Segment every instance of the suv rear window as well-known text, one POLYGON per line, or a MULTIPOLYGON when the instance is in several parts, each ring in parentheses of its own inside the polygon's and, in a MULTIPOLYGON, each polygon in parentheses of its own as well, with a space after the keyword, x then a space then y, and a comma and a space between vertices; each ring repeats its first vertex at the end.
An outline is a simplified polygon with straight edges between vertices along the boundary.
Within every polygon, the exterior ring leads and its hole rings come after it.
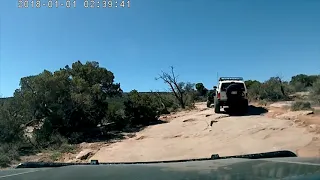
POLYGON ((245 88, 244 83, 232 82, 228 83, 222 83, 221 86, 221 91, 226 91, 226 89, 229 85, 233 84, 237 84, 241 86, 241 90, 245 90, 245 88))

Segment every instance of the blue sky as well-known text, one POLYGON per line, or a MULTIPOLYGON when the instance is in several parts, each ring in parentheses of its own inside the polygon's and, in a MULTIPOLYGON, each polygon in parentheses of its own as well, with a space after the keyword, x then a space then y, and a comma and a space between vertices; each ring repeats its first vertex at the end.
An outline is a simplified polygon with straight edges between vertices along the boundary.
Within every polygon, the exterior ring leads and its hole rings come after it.
POLYGON ((83 0, 76 0, 76 8, 70 8, 62 7, 49 9, 48 7, 22 9, 18 7, 18 0, 1 0, 0 5, 1 32, 0 37, 0 95, 5 96, 11 96, 15 89, 19 87, 19 81, 21 77, 37 74, 46 69, 52 71, 78 60, 84 61, 91 60, 98 61, 100 65, 112 71, 124 91, 135 89, 140 91, 159 90, 166 90, 167 86, 160 81, 155 81, 155 77, 163 70, 167 71, 171 65, 175 67, 180 81, 203 82, 206 87, 212 87, 216 82, 217 71, 220 76, 242 76, 246 79, 266 80, 271 76, 280 75, 286 79, 297 73, 314 74, 320 74, 320 0, 272 0, 264 1, 254 0, 250 1, 240 0, 131 0, 129 8, 99 8, 87 9, 83 8, 83 0))

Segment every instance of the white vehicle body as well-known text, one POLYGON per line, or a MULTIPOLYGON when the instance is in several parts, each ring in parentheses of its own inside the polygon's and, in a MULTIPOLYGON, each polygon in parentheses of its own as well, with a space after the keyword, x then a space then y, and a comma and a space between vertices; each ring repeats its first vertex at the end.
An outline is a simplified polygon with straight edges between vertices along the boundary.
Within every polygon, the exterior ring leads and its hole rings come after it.
POLYGON ((214 99, 215 114, 216 113, 220 113, 220 107, 228 106, 229 108, 230 109, 240 111, 246 113, 248 109, 247 88, 244 81, 242 77, 221 77, 219 80, 218 85, 216 91, 216 95, 214 99))
POLYGON ((247 95, 247 89, 245 84, 244 81, 240 80, 222 80, 224 81, 219 81, 217 89, 217 97, 219 100, 220 101, 227 101, 227 97, 226 90, 225 88, 229 86, 230 84, 234 83, 238 84, 242 84, 244 88, 245 98, 247 95))

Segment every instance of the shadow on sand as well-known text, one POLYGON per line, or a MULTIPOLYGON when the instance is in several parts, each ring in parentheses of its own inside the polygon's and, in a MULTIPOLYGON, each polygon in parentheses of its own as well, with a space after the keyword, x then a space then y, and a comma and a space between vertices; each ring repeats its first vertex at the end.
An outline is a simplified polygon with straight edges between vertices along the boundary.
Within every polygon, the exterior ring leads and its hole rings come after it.
POLYGON ((244 114, 240 112, 235 111, 231 111, 227 108, 225 108, 225 113, 230 115, 231 116, 247 116, 256 115, 260 115, 264 114, 268 112, 268 109, 267 109, 263 107, 258 107, 251 105, 248 108, 248 112, 244 114))
POLYGON ((167 123, 167 121, 165 121, 158 119, 159 120, 149 122, 149 123, 144 125, 140 125, 132 126, 124 128, 121 128, 121 130, 111 130, 116 128, 109 128, 105 127, 95 128, 95 130, 89 130, 90 133, 85 135, 87 138, 81 141, 84 142, 90 143, 95 142, 112 142, 121 140, 127 138, 128 136, 133 137, 135 133, 140 131, 149 126, 150 126, 167 123))

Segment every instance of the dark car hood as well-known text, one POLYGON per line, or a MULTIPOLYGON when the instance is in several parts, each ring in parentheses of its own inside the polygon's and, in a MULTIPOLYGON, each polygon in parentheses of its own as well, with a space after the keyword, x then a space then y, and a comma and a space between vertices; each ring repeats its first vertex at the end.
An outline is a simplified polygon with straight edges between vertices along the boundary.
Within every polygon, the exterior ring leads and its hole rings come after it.
POLYGON ((175 180, 186 179, 190 180, 195 179, 221 179, 225 180, 242 179, 263 180, 266 179, 320 179, 320 159, 310 158, 301 158, 293 157, 291 158, 257 159, 225 159, 201 161, 197 161, 174 163, 146 164, 124 164, 102 165, 79 165, 51 168, 14 169, 4 171, 0 171, 0 179, 39 180, 78 180, 82 179, 97 180, 104 180, 108 179, 113 180, 123 179, 132 180, 167 180, 171 179, 175 180))

